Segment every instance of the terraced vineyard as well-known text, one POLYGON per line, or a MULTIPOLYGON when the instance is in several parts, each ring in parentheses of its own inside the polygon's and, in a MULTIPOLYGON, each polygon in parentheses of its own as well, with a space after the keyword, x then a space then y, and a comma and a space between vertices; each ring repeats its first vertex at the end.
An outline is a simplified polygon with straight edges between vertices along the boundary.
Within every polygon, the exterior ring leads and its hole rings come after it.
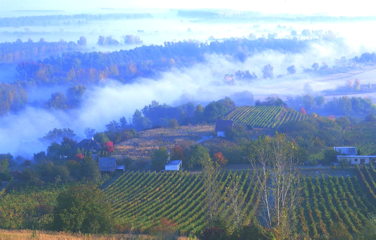
MULTIPOLYGON (((149 173, 151 172, 134 173, 125 173, 115 182, 106 188, 105 192, 113 206, 114 215, 125 223, 131 224, 134 231, 147 232, 154 227, 158 223, 160 219, 165 218, 172 220, 176 223, 180 234, 185 235, 193 234, 197 235, 205 229, 206 225, 205 213, 206 209, 205 202, 205 193, 203 183, 203 177, 199 174, 192 174, 182 171, 177 172, 149 173)), ((236 172, 228 171, 221 171, 217 177, 222 184, 221 189, 224 195, 227 187, 235 178, 235 175, 240 175, 241 179, 241 189, 243 190, 246 203, 246 206, 242 214, 243 221, 246 223, 250 221, 259 204, 260 198, 260 191, 256 191, 258 186, 253 178, 254 174, 249 171, 236 172)), ((221 211, 227 211, 222 203, 221 211)))
POLYGON ((287 110, 283 107, 267 106, 244 106, 240 107, 236 107, 236 108, 220 118, 224 120, 232 120, 236 124, 245 124, 253 127, 272 128, 278 128, 282 124, 287 122, 304 120, 308 118, 308 116, 294 110, 287 110))

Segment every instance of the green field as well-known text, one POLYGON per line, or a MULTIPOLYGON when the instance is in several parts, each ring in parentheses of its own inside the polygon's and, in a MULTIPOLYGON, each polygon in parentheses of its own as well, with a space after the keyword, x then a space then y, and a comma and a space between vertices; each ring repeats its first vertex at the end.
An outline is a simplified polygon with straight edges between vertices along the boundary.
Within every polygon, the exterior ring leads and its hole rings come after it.
MULTIPOLYGON (((151 229, 158 223, 160 219, 165 218, 172 220, 177 223, 177 228, 180 234, 185 235, 193 234, 196 235, 202 232, 207 225, 205 215, 206 208, 205 203, 205 193, 201 174, 192 174, 180 171, 178 172, 148 173, 124 173, 118 180, 108 187, 105 191, 113 206, 114 215, 126 223, 131 224, 134 230, 142 232, 147 232, 151 229)), ((221 190, 225 195, 226 187, 235 179, 235 175, 240 175, 242 180, 241 189, 243 190, 246 203, 246 207, 242 213, 243 222, 248 223, 251 219, 257 208, 259 201, 259 191, 254 190, 258 187, 254 182, 253 176, 252 172, 246 171, 239 172, 225 171, 221 171, 217 176, 221 183, 221 190)), ((227 211, 224 207, 223 203, 220 211, 227 211)))
POLYGON ((278 128, 282 124, 287 122, 304 120, 308 118, 308 116, 294 110, 288 110, 282 107, 270 106, 244 106, 240 107, 236 107, 236 108, 220 118, 224 120, 232 120, 236 124, 245 124, 253 127, 270 128, 278 128))

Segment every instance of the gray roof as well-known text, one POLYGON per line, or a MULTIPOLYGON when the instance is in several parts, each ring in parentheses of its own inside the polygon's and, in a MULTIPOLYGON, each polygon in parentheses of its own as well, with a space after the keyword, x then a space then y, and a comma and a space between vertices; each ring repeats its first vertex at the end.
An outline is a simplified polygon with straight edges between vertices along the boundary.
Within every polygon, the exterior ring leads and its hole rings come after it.
POLYGON ((174 166, 178 165, 183 161, 181 160, 174 160, 169 162, 165 165, 172 165, 170 166, 174 165, 174 166))
POLYGON ((231 120, 222 120, 218 119, 216 122, 215 131, 225 131, 229 128, 233 127, 234 126, 234 122, 231 120))
POLYGON ((93 150, 96 151, 100 149, 101 149, 101 147, 100 143, 94 140, 90 139, 85 139, 83 140, 76 145, 76 149, 77 148, 83 149, 82 148, 86 150, 93 151, 93 150))
POLYGON ((356 155, 357 153, 356 148, 354 147, 334 147, 334 150, 341 154, 350 155, 356 155))
POLYGON ((110 172, 115 171, 117 166, 116 165, 116 158, 114 157, 100 157, 99 160, 99 170, 102 172, 110 172))

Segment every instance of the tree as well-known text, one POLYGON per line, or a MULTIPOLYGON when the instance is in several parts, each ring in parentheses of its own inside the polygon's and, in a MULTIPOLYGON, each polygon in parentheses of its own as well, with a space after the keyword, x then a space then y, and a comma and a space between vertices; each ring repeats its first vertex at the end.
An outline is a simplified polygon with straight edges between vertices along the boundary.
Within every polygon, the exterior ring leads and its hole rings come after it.
POLYGON ((98 142, 102 144, 102 145, 109 141, 109 139, 107 135, 105 133, 101 132, 102 133, 97 133, 94 135, 94 139, 98 142))
POLYGON ((67 101, 71 107, 77 107, 80 105, 83 95, 87 88, 86 86, 82 85, 74 85, 76 86, 69 87, 67 91, 67 101))
POLYGON ((183 165, 184 165, 189 169, 200 167, 202 163, 203 162, 211 160, 210 156, 207 149, 202 146, 203 145, 198 144, 196 145, 192 145, 190 148, 190 155, 184 162, 183 160, 183 165))
POLYGON ((86 181, 95 182, 99 181, 99 180, 101 176, 97 163, 93 160, 91 155, 83 158, 81 165, 80 177, 86 181))
POLYGON ((296 69, 294 65, 292 65, 288 67, 287 70, 289 74, 295 74, 296 73, 296 69))
POLYGON ((264 136, 260 136, 253 146, 253 154, 248 157, 254 169, 261 168, 260 171, 255 172, 259 187, 261 192, 261 203, 262 207, 261 214, 264 225, 278 234, 277 239, 292 239, 292 222, 296 220, 294 211, 299 208, 300 200, 300 174, 297 167, 298 159, 298 152, 296 147, 286 139, 285 135, 276 133, 276 135, 272 138, 264 136), (267 180, 269 184, 265 184, 267 180))
POLYGON ((269 78, 272 79, 273 77, 273 67, 269 64, 267 65, 265 65, 262 70, 264 80, 265 79, 269 78))
POLYGON ((306 115, 306 110, 303 108, 301 108, 300 112, 305 115, 306 115))
POLYGON ((79 161, 83 159, 84 157, 85 156, 81 153, 79 153, 74 156, 74 160, 79 161))
POLYGON ((316 96, 314 99, 314 100, 316 104, 316 105, 320 107, 321 106, 325 103, 325 98, 322 96, 316 96))
POLYGON ((55 230, 60 231, 91 233, 105 233, 111 231, 114 225, 114 220, 111 214, 111 207, 105 196, 104 192, 94 185, 87 185, 79 184, 81 185, 72 186, 66 191, 60 193, 57 198, 57 204, 53 211, 54 220, 53 221, 53 226, 55 230))
POLYGON ((110 153, 112 152, 114 148, 113 146, 113 142, 112 141, 108 141, 106 142, 105 142, 103 146, 105 150, 109 153, 110 153))
POLYGON ((223 156, 222 152, 218 152, 214 154, 213 158, 214 162, 216 162, 218 165, 223 166, 227 164, 227 159, 223 156))
POLYGON ((358 79, 355 80, 354 89, 355 91, 359 91, 360 89, 360 80, 358 79))
POLYGON ((170 159, 173 160, 183 160, 184 156, 183 150, 181 146, 179 145, 175 145, 171 150, 171 155, 170 159))
POLYGON ((314 63, 311 67, 315 70, 313 71, 317 71, 319 68, 319 64, 318 63, 314 63))
POLYGON ((107 131, 112 132, 117 132, 115 131, 119 130, 120 127, 118 123, 114 120, 112 121, 108 124, 106 126, 107 131))
POLYGON ((127 129, 128 125, 126 118, 124 116, 120 118, 120 124, 119 124, 121 129, 127 129))
POLYGON ((333 149, 331 148, 324 150, 324 157, 323 162, 322 160, 323 165, 329 165, 333 162, 336 162, 337 160, 337 156, 339 153, 333 149))
POLYGON ((162 147, 157 150, 154 151, 151 155, 151 162, 154 169, 158 171, 163 170, 168 160, 169 156, 169 154, 166 148, 164 147, 162 147))
POLYGON ((51 94, 51 97, 45 105, 47 109, 57 109, 64 110, 68 108, 67 103, 66 97, 63 93, 59 92, 54 92, 56 93, 51 94))
POLYGON ((82 36, 81 36, 79 40, 76 42, 81 46, 86 46, 87 42, 87 41, 86 37, 82 36))
POLYGON ((95 133, 95 129, 87 128, 86 128, 84 132, 86 136, 87 139, 92 139, 90 138, 94 137, 95 133))
POLYGON ((167 124, 167 126, 168 128, 177 129, 179 125, 177 120, 175 119, 170 119, 167 124))
POLYGON ((306 109, 311 109, 313 104, 314 104, 314 100, 312 96, 309 95, 305 95, 303 98, 303 104, 306 109))

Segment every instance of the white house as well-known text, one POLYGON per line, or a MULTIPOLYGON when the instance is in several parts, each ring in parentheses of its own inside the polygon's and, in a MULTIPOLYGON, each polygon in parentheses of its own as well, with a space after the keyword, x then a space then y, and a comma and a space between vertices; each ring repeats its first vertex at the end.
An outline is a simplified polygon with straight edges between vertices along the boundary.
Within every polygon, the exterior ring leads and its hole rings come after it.
POLYGON ((340 154, 336 156, 339 162, 340 161, 344 159, 348 161, 351 165, 360 164, 365 164, 374 163, 376 159, 376 156, 369 156, 361 155, 357 155, 357 151, 355 147, 334 147, 334 150, 340 154))
POLYGON ((225 137, 225 131, 228 129, 233 127, 234 126, 234 122, 231 120, 224 120, 218 119, 216 122, 215 130, 217 133, 217 137, 225 137))
POLYGON ((174 161, 169 161, 165 166, 165 170, 168 171, 177 171, 181 169, 182 165, 182 160, 172 160, 174 161))
POLYGON ((349 163, 353 165, 358 164, 365 164, 374 163, 376 159, 376 157, 375 155, 373 156, 354 155, 353 155, 338 155, 337 157, 339 161, 344 159, 348 161, 349 163))

